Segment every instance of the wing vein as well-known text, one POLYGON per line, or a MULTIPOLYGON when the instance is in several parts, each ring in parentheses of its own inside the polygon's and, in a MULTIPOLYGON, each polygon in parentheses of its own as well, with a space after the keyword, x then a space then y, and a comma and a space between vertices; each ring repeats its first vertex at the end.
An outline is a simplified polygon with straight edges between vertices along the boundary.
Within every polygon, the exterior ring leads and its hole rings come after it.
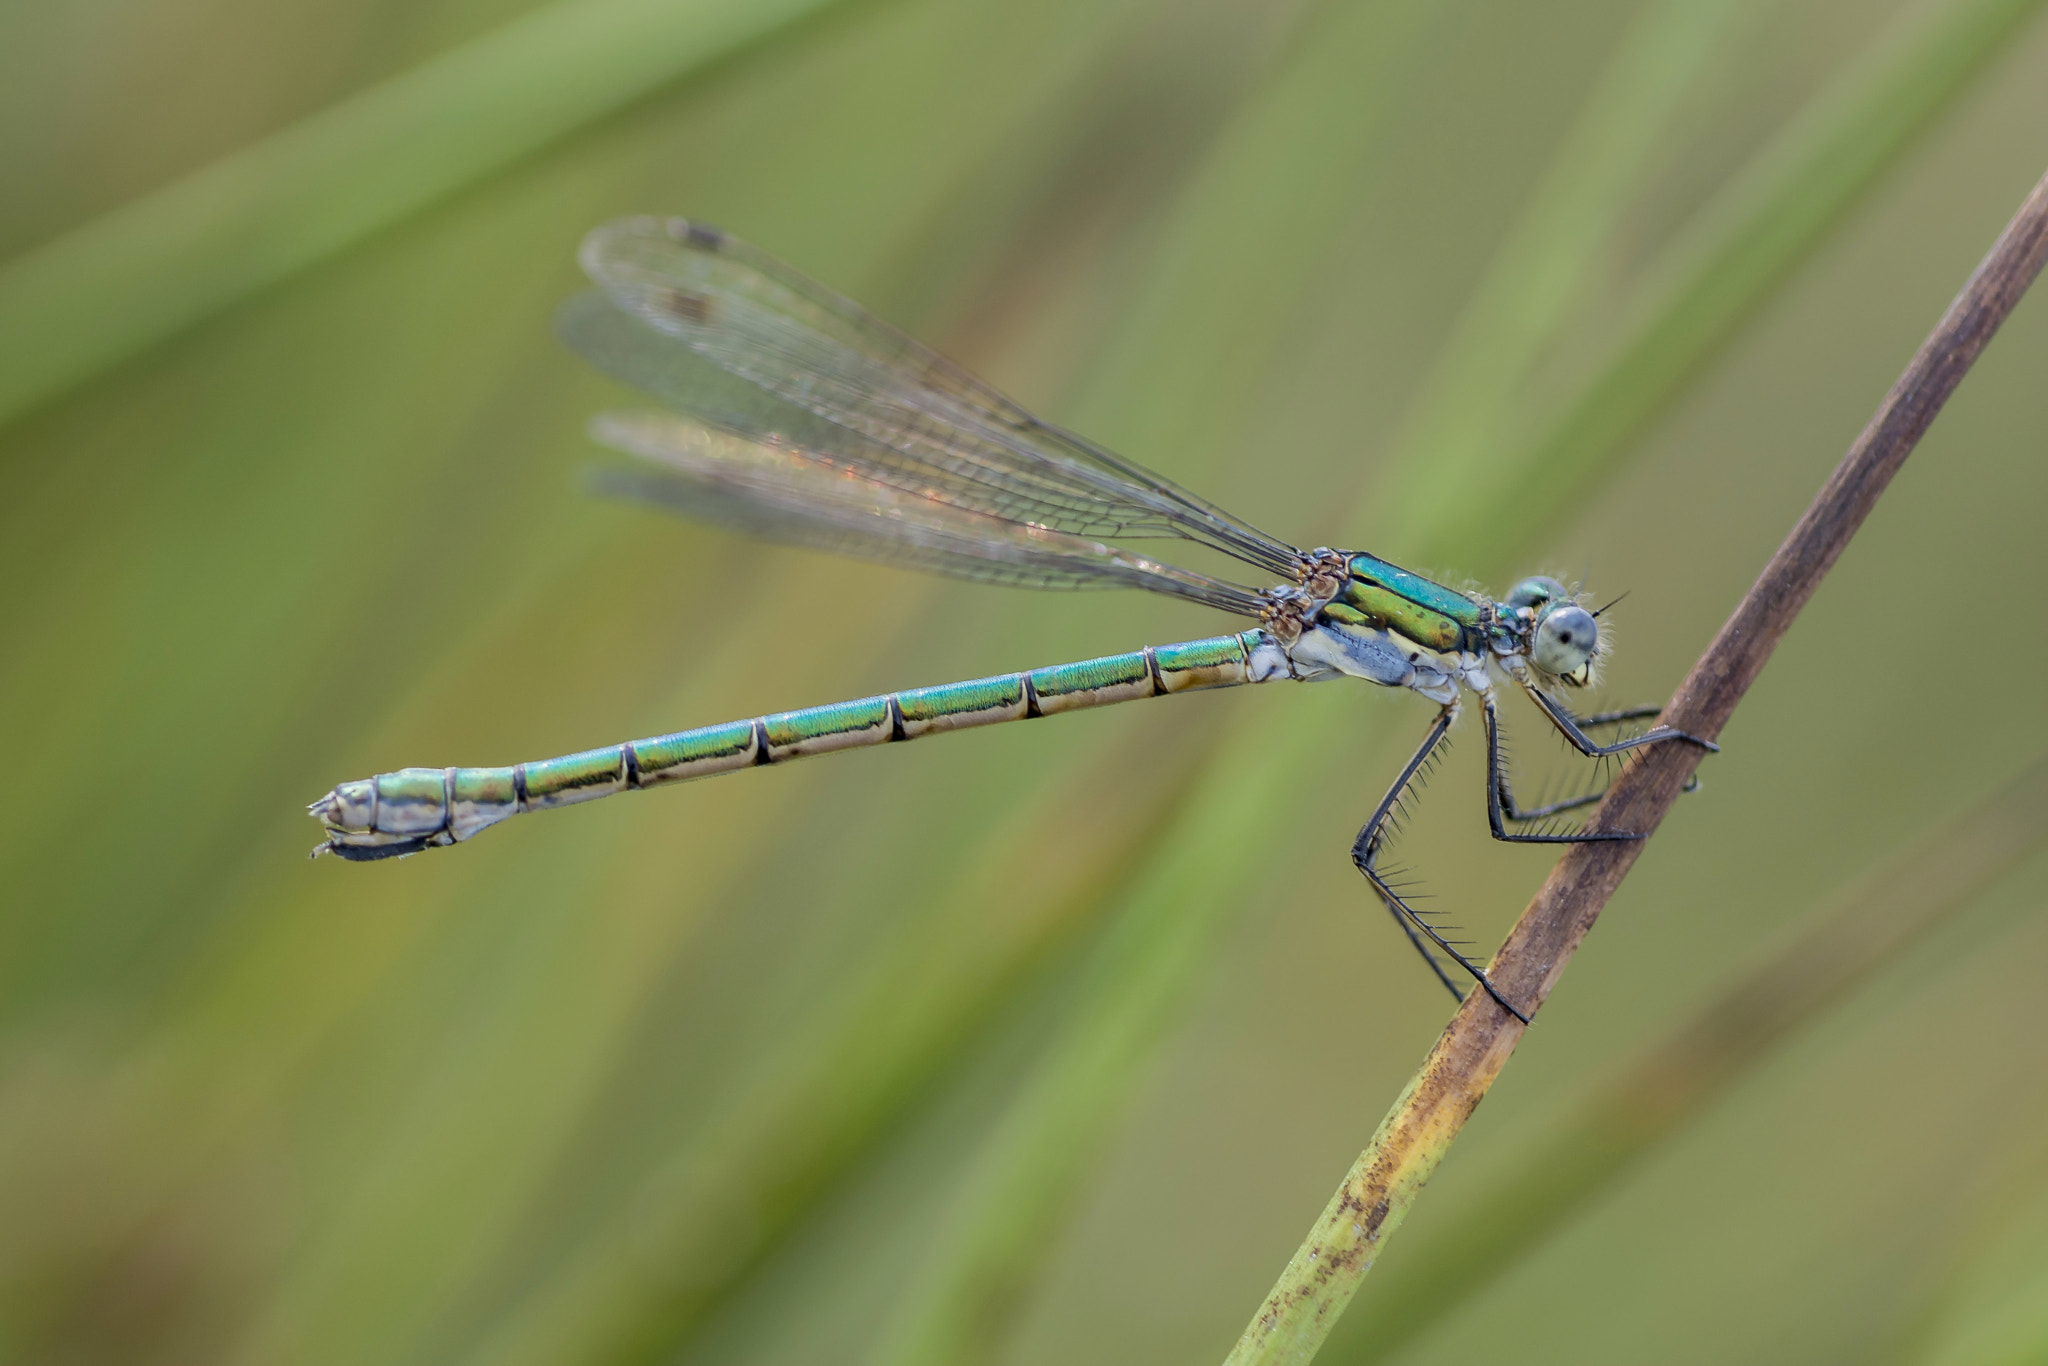
POLYGON ((1115 539, 1176 538, 1203 544, 1275 575, 1293 575, 1301 553, 1136 464, 1040 420, 981 380, 849 301, 740 241, 685 221, 633 218, 605 225, 586 237, 580 260, 599 289, 569 301, 558 322, 565 339, 598 368, 640 389, 691 423, 651 414, 602 418, 598 439, 654 463, 655 468, 603 479, 606 490, 778 541, 821 547, 987 580, 1047 587, 1138 586, 1256 615, 1265 602, 1255 591, 1105 543, 1115 539))

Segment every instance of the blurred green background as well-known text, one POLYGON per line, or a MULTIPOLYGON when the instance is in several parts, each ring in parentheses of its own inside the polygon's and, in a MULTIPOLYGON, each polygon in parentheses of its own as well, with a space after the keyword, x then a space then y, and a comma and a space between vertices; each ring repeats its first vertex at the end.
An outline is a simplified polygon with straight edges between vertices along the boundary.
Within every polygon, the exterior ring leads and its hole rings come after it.
MULTIPOLYGON (((623 212, 689 213, 747 237, 956 355, 1018 396, 1301 544, 1346 543, 1499 590, 1537 568, 1628 591, 1605 699, 1662 700, 1701 649, 2048 160, 2048 24, 2028 0, 1039 0, 878 0, 833 4, 626 0, 0 0, 0 681, 0 1360, 47 1363, 1185 1362, 1221 1359, 1450 1009, 1347 864, 1346 845, 1428 717, 1422 703, 1361 688, 1244 690, 838 757, 525 820, 458 850, 372 867, 308 861, 304 804, 336 781, 410 764, 513 762, 686 726, 1233 629, 1194 607, 1132 595, 1029 595, 760 547, 578 494, 586 417, 622 397, 550 339, 582 231, 623 212)), ((2048 636, 2033 621, 2048 503, 2048 300, 2024 302, 1794 630, 1356 1302, 1324 1361, 2016 1361, 2048 1359, 2047 924, 2034 845, 2014 835, 1991 883, 1830 1003, 1488 1277, 1454 1268, 1443 1312, 1376 1347, 1367 1330, 1407 1305, 1398 1264, 1490 1226, 1483 1203, 1596 1080, 1698 1008, 1842 890, 1985 798, 2048 748, 2048 636)), ((1403 848, 1451 919, 1495 943, 1551 860, 1486 840, 1472 727, 1403 848)), ((1530 765, 1551 754, 1518 707, 1530 765)))

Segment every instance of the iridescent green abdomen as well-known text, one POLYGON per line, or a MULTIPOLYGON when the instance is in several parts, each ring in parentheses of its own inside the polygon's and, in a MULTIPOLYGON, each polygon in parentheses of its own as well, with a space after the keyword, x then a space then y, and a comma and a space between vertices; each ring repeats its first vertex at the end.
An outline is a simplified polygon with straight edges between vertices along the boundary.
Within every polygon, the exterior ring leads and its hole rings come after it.
POLYGON ((468 839, 483 828, 521 812, 572 804, 632 790, 842 749, 913 739, 924 735, 1158 696, 1292 677, 1285 655, 1266 631, 1256 631, 1155 647, 1115 656, 741 720, 505 768, 406 769, 340 785, 310 808, 330 833, 321 849, 355 860, 395 857, 468 839))
POLYGON ((1356 554, 1350 559, 1351 578, 1322 614, 1338 624, 1389 630, 1427 648, 1439 651, 1477 650, 1483 647, 1487 620, 1485 603, 1367 554, 1356 554))

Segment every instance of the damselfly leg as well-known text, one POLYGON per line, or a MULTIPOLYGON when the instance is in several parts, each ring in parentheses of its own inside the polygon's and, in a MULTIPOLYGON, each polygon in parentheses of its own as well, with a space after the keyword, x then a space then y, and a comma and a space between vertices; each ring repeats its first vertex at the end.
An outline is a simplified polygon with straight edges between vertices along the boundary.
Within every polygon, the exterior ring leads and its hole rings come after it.
MULTIPOLYGON (((1514 797, 1496 704, 1489 697, 1484 710, 1488 749, 1489 789, 1488 813, 1491 836, 1502 842, 1562 844, 1636 838, 1628 832, 1591 832, 1551 829, 1514 832, 1505 828, 1508 822, 1523 824, 1543 820, 1597 803, 1605 794, 1607 784, 1601 781, 1590 792, 1529 808, 1521 807, 1514 797)), ((1659 714, 1658 708, 1636 708, 1573 719, 1575 734, 1585 739, 1585 728, 1599 728, 1659 714)), ((1656 733, 1647 731, 1644 737, 1627 737, 1608 746, 1596 746, 1588 756, 1603 759, 1647 744, 1656 733)))
POLYGON ((1525 682, 1524 689, 1566 740, 1585 757, 1605 757, 1666 740, 1679 739, 1698 745, 1710 753, 1718 753, 1718 745, 1672 727, 1659 726, 1638 735, 1627 737, 1607 745, 1599 745, 1584 732, 1584 726, 1659 714, 1655 709, 1639 708, 1578 719, 1560 702, 1542 690, 1525 682))
MULTIPOLYGON (((1485 711, 1489 753, 1489 822, 1494 839, 1506 842, 1535 843, 1573 843, 1636 838, 1631 832, 1542 831, 1511 834, 1503 821, 1521 823, 1536 821, 1594 804, 1606 795, 1605 781, 1586 794, 1530 808, 1520 808, 1513 795, 1496 709, 1489 697, 1485 711)), ((1591 738, 1587 731, 1660 715, 1661 708, 1639 707, 1575 717, 1562 703, 1537 688, 1525 686, 1525 690, 1568 743, 1586 758, 1605 759, 1667 740, 1682 740, 1718 753, 1718 746, 1672 727, 1661 726, 1602 745, 1591 738)), ((1688 792, 1698 785, 1691 778, 1686 785, 1688 792)))
MULTIPOLYGON (((1508 1011, 1527 1023, 1527 1016, 1503 996, 1483 970, 1413 904, 1413 889, 1396 886, 1379 863, 1389 837, 1397 831, 1408 800, 1433 765, 1457 715, 1456 704, 1444 707, 1353 844, 1353 860, 1409 940, 1447 989, 1462 1000, 1463 992, 1445 962, 1456 965, 1508 1011)), ((1489 693, 1483 703, 1488 769, 1488 816, 1492 837, 1508 843, 1565 844, 1638 839, 1634 832, 1568 830, 1510 831, 1508 825, 1538 821, 1595 804, 1605 793, 1605 784, 1589 793, 1533 807, 1520 806, 1512 790, 1496 701, 1489 693)), ((1640 707, 1576 717, 1557 701, 1531 687, 1527 690, 1563 736, 1584 756, 1603 759, 1667 740, 1685 740, 1713 751, 1716 746, 1673 728, 1659 727, 1602 745, 1587 732, 1657 716, 1660 708, 1640 707)))
POLYGON ((1417 748, 1354 841, 1352 859, 1414 947, 1451 994, 1462 1001, 1464 993, 1445 966, 1441 953, 1480 985, 1501 1007, 1526 1024, 1529 1017, 1506 999, 1478 964, 1470 959, 1432 923, 1390 881, 1378 864, 1387 835, 1397 828, 1409 794, 1427 774, 1456 717, 1458 708, 1456 702, 1442 709, 1417 748))
MULTIPOLYGON (((1490 733, 1489 746, 1495 796, 1490 811, 1495 837, 1510 842, 1546 842, 1525 840, 1520 836, 1502 833, 1501 820, 1518 824, 1539 821, 1595 804, 1605 796, 1607 782, 1600 782, 1586 793, 1532 807, 1523 807, 1517 801, 1510 782, 1505 747, 1490 733)), ((1585 732, 1659 716, 1663 708, 1646 706, 1575 717, 1576 724, 1585 732)), ((1698 787, 1697 778, 1689 778, 1683 790, 1692 791, 1698 787)))

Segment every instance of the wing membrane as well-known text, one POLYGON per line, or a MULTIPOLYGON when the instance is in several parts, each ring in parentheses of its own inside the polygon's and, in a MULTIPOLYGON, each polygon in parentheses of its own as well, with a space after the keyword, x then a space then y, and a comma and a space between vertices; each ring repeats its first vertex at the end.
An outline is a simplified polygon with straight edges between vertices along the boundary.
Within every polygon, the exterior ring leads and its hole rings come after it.
POLYGON ((1253 590, 1060 531, 967 510, 934 495, 910 492, 779 440, 750 438, 663 413, 604 414, 592 426, 597 440, 650 462, 649 469, 600 472, 599 489, 733 528, 765 540, 845 553, 985 582, 1054 589, 1141 587, 1247 615, 1258 616, 1265 600, 1253 590))
POLYGON ((1177 537, 1203 543, 1272 573, 1289 573, 1299 552, 1135 464, 1041 421, 982 381, 866 311, 744 243, 682 220, 635 218, 599 227, 583 243, 581 262, 611 302, 640 325, 626 333, 606 326, 585 301, 574 304, 563 325, 570 342, 606 370, 651 392, 669 406, 741 435, 771 437, 860 469, 873 481, 944 499, 965 510, 1087 537, 1177 537), (724 384, 708 383, 708 369, 728 377, 724 384))

